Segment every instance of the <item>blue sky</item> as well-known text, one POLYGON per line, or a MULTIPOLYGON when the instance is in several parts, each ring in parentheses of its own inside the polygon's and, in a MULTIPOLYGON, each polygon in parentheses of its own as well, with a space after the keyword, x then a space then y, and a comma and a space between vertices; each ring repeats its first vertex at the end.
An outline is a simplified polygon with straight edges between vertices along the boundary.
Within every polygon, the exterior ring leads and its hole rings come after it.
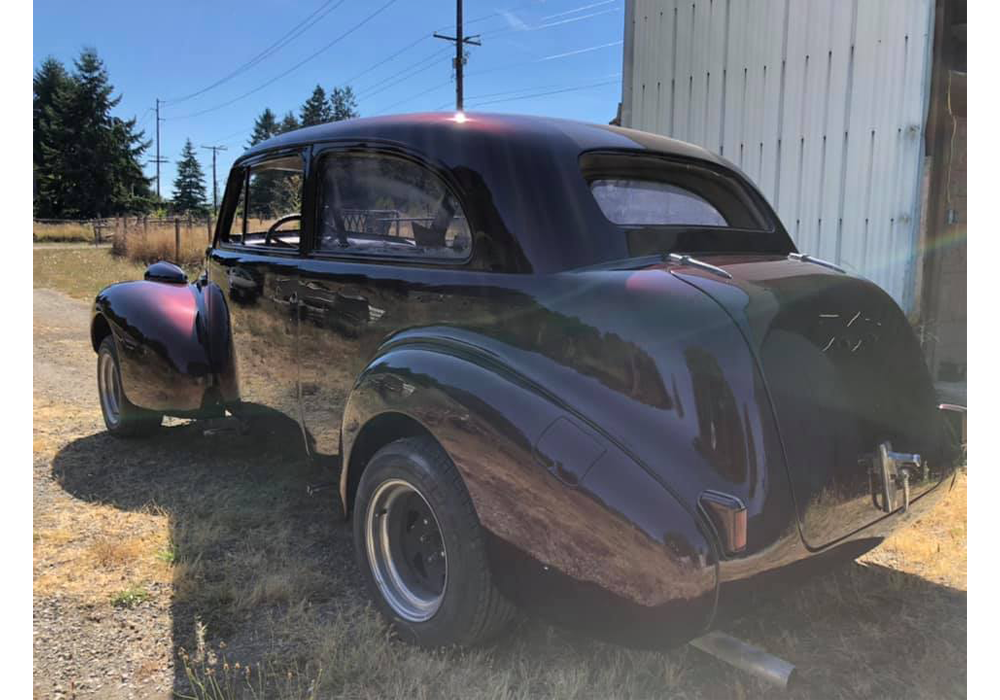
MULTIPOLYGON (((281 116, 290 109, 296 113, 318 82, 326 89, 352 81, 362 115, 448 109, 454 107, 453 45, 430 36, 435 31, 454 34, 455 0, 227 0, 161 3, 109 0, 93 3, 34 0, 33 61, 36 68, 46 56, 52 55, 70 67, 83 46, 94 46, 106 64, 111 80, 122 99, 116 113, 123 117, 136 116, 149 138, 156 127, 151 109, 156 98, 168 100, 161 108, 161 155, 171 160, 161 173, 163 196, 171 196, 175 160, 188 136, 196 146, 222 144, 230 150, 219 154, 219 188, 223 187, 228 168, 245 147, 255 117, 267 106, 281 116), (292 38, 246 69, 237 70, 294 30, 292 38)), ((482 47, 472 46, 466 68, 465 109, 542 114, 605 123, 614 117, 620 96, 624 0, 464 0, 466 34, 482 33, 482 47)), ((210 179, 211 153, 198 149, 202 165, 210 179)), ((152 177, 154 165, 145 168, 152 177)))

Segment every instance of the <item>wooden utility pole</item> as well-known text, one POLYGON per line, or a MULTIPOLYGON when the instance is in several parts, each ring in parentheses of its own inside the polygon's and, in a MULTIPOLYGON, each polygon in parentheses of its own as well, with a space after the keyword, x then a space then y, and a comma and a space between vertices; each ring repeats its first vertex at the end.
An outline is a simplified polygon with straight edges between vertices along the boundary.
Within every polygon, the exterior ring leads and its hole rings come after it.
POLYGON ((227 146, 208 146, 202 145, 202 149, 211 150, 213 154, 212 159, 213 192, 213 215, 217 214, 217 187, 216 162, 217 152, 221 150, 227 150, 227 146))
POLYGON ((453 61, 453 65, 456 75, 456 111, 462 112, 464 108, 463 83, 465 57, 464 56, 464 44, 481 46, 480 36, 463 37, 463 15, 462 0, 456 0, 456 36, 452 37, 434 32, 434 37, 454 42, 456 47, 456 56, 453 61))
POLYGON ((153 162, 156 164, 156 189, 157 199, 160 200, 160 164, 168 161, 160 156, 160 123, 162 120, 160 117, 160 105, 161 101, 157 97, 155 106, 156 132, 156 156, 153 162))

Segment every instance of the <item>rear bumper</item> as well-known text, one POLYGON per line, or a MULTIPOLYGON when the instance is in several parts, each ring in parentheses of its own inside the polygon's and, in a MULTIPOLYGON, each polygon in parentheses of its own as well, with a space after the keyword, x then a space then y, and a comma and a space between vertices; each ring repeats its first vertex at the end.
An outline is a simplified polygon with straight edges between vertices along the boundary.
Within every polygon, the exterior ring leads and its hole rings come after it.
POLYGON ((797 529, 787 533, 771 546, 743 559, 731 559, 720 562, 719 571, 720 580, 719 597, 715 621, 744 614, 747 610, 746 604, 751 597, 761 594, 773 595, 783 593, 802 585, 810 579, 844 566, 879 545, 895 531, 911 524, 933 509, 953 487, 957 474, 953 469, 945 478, 925 492, 912 500, 905 512, 902 507, 822 548, 810 550, 804 543, 797 529))

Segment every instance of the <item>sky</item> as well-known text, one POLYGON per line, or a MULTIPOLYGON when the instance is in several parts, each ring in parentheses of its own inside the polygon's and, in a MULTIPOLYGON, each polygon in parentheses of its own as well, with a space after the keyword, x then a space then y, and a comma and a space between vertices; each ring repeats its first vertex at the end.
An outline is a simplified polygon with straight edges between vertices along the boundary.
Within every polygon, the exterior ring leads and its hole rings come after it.
MULTIPOLYGON (((281 118, 290 109, 297 115, 317 83, 327 90, 350 83, 357 94, 361 116, 455 109, 455 87, 452 68, 455 44, 431 37, 434 31, 454 35, 455 0, 227 0, 157 3, 111 0, 91 4, 76 1, 34 0, 33 68, 51 55, 70 68, 83 47, 95 47, 121 100, 114 114, 123 118, 135 117, 149 139, 155 135, 154 103, 161 98, 160 150, 170 162, 161 166, 161 193, 170 197, 177 159, 187 137, 196 145, 211 199, 211 152, 199 147, 219 144, 229 149, 218 153, 218 180, 221 193, 231 162, 245 150, 255 117, 268 106, 281 118)), ((464 0, 465 35, 481 34, 482 46, 469 46, 465 83, 465 110, 549 115, 607 124, 615 115, 620 102, 624 0, 464 0)), ((155 176, 155 164, 145 164, 147 176, 155 176)), ((150 161, 155 155, 155 142, 146 155, 150 161)))

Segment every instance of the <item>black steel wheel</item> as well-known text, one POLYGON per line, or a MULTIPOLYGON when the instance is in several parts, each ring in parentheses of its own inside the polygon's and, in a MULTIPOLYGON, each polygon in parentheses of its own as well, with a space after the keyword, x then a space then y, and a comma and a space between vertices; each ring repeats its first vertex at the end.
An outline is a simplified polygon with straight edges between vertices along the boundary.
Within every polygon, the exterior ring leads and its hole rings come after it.
POLYGON ((403 639, 427 647, 456 645, 469 646, 483 643, 501 633, 513 617, 514 608, 493 585, 485 548, 485 538, 469 496, 456 468, 440 446, 428 437, 398 439, 382 448, 372 457, 361 478, 354 503, 354 534, 358 562, 377 606, 403 639))

